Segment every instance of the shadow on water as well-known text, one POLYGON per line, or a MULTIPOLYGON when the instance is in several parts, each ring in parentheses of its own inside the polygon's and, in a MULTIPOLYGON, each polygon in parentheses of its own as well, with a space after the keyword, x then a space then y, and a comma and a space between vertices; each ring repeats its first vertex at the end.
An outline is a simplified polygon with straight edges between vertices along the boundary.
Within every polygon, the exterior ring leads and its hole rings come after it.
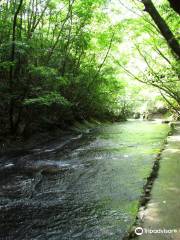
POLYGON ((6 156, 0 160, 0 214, 1 218, 0 225, 0 239, 58 239, 63 240, 76 239, 80 239, 84 240, 89 239, 111 240, 122 239, 125 234, 134 221, 137 211, 138 202, 144 185, 150 172, 156 155, 159 150, 168 131, 168 125, 152 122, 131 121, 126 123, 110 124, 105 124, 84 135, 80 135, 72 142, 55 142, 46 146, 40 147, 20 156, 10 157, 6 156))

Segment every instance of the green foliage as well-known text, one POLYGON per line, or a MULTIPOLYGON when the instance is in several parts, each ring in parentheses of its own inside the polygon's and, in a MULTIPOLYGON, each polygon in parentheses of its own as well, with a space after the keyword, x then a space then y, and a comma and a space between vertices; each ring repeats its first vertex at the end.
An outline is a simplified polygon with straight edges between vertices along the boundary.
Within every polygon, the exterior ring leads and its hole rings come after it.
MULTIPOLYGON (((124 69, 130 69, 130 75, 144 83, 160 89, 176 107, 179 106, 180 98, 179 73, 179 65, 172 55, 165 41, 153 25, 151 19, 147 14, 142 16, 132 14, 127 12, 118 1, 94 0, 69 0, 47 0, 43 1, 23 0, 20 6, 21 1, 10 1, 2 0, 0 4, 0 89, 2 93, 0 96, 1 114, 4 124, 13 130, 22 124, 29 126, 43 119, 49 120, 63 126, 77 120, 92 118, 114 120, 125 119, 128 114, 134 110, 142 92, 143 85, 133 84, 124 69), (145 63, 146 67, 140 68, 145 63)), ((165 1, 160 1, 156 6, 177 36, 177 27, 179 23, 165 1)), ((136 4, 135 11, 142 8, 141 2, 136 4)), ((129 7, 134 1, 127 1, 129 7)))
MULTIPOLYGON (((155 95, 159 93, 158 97, 164 102, 164 105, 167 105, 172 112, 176 111, 177 114, 180 109, 180 96, 179 71, 180 69, 179 60, 175 57, 163 36, 161 34, 154 22, 148 13, 145 10, 141 16, 139 10, 145 9, 141 3, 134 4, 128 0, 129 6, 133 7, 133 12, 138 13, 132 17, 128 18, 123 21, 124 35, 123 48, 126 48, 126 59, 127 61, 120 64, 128 75, 133 79, 135 79, 142 83, 138 85, 129 80, 129 85, 128 87, 131 100, 129 101, 133 101, 132 108, 138 109, 138 101, 142 104, 147 102, 147 109, 155 108, 155 102, 158 102, 157 98, 151 99, 154 91, 155 95), (143 98, 143 83, 148 86, 144 88, 149 88, 149 94, 147 90, 147 98, 143 98), (124 43, 127 40, 127 44, 124 43)), ((169 6, 168 1, 164 0, 154 1, 153 2, 160 14, 165 20, 175 37, 179 40, 178 28, 180 21, 175 12, 169 6)))
POLYGON ((117 113, 121 116, 121 104, 119 100, 119 95, 123 94, 124 85, 119 80, 115 68, 108 60, 109 55, 118 43, 119 39, 119 34, 113 34, 118 25, 110 26, 110 19, 104 10, 107 0, 90 0, 86 1, 82 0, 72 1, 63 0, 59 1, 55 0, 36 1, 30 0, 23 0, 19 10, 20 1, 1 1, 0 6, 0 88, 3 92, 0 98, 3 106, 3 114, 7 123, 10 121, 11 128, 16 128, 22 124, 26 124, 29 126, 35 122, 45 119, 53 120, 60 125, 68 122, 92 117, 102 119, 108 119, 113 120, 117 113), (12 36, 13 24, 15 24, 14 41, 12 36), (16 22, 12 23, 18 10, 16 22), (38 7, 37 11, 36 3, 38 7))
POLYGON ((52 105, 52 104, 56 104, 61 105, 65 107, 70 107, 71 105, 69 101, 64 98, 64 97, 59 94, 55 92, 50 92, 52 93, 45 94, 47 95, 39 96, 36 98, 29 99, 25 99, 24 104, 27 105, 36 105, 36 104, 40 106, 48 106, 48 107, 52 105))

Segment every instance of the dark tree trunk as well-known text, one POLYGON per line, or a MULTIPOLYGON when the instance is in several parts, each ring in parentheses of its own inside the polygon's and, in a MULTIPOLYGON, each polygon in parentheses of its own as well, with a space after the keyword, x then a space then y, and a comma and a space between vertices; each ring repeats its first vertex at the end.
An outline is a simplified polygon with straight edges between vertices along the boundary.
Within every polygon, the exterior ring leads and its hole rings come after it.
POLYGON ((170 4, 170 5, 180 16, 180 0, 168 0, 170 4))
POLYGON ((169 27, 165 21, 161 16, 155 7, 152 1, 150 0, 142 0, 142 4, 143 3, 145 7, 145 11, 147 11, 150 15, 155 23, 159 29, 162 35, 166 40, 170 48, 177 57, 180 58, 180 46, 174 35, 171 31, 169 27))
MULTIPOLYGON (((13 95, 14 87, 14 67, 15 66, 11 65, 10 70, 9 82, 11 98, 10 100, 9 115, 9 119, 10 129, 11 133, 14 133, 15 129, 14 128, 14 119, 13 121, 14 110, 15 104, 13 95)), ((23 2, 23 0, 20 0, 19 4, 18 5, 17 10, 15 12, 13 21, 12 36, 12 43, 11 50, 10 61, 13 63, 15 61, 15 57, 16 37, 16 33, 17 21, 18 15, 20 12, 23 2)))

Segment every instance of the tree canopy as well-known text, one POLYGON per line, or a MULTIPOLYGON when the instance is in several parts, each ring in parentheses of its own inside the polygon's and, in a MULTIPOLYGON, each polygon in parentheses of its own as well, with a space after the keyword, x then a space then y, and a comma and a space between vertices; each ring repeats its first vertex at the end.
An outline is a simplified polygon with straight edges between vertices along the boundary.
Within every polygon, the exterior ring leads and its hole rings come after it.
POLYGON ((167 0, 153 1, 149 0, 135 1, 120 1, 114 0, 110 2, 105 0, 59 0, 1 0, 0 5, 0 110, 1 131, 13 134, 25 134, 44 127, 64 127, 76 121, 94 118, 102 120, 122 120, 135 111, 135 103, 145 86, 150 86, 149 91, 159 92, 159 98, 175 112, 179 114, 180 95, 179 74, 179 61, 180 51, 178 27, 179 23, 179 1, 169 0, 170 6, 167 0))

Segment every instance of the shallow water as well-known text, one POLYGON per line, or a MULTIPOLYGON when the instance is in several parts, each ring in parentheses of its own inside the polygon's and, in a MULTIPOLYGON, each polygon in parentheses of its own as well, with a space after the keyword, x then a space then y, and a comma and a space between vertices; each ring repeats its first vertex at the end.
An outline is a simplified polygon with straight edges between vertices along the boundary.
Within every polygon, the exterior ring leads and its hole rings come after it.
POLYGON ((167 125, 154 122, 130 121, 125 123, 107 124, 97 126, 83 134, 79 134, 78 136, 63 142, 56 141, 23 154, 16 154, 16 156, 4 156, 0 161, 0 239, 36 239, 69 240, 73 239, 92 240, 121 240, 133 223, 137 212, 138 201, 142 192, 143 187, 150 172, 156 155, 161 147, 169 129, 167 125))

